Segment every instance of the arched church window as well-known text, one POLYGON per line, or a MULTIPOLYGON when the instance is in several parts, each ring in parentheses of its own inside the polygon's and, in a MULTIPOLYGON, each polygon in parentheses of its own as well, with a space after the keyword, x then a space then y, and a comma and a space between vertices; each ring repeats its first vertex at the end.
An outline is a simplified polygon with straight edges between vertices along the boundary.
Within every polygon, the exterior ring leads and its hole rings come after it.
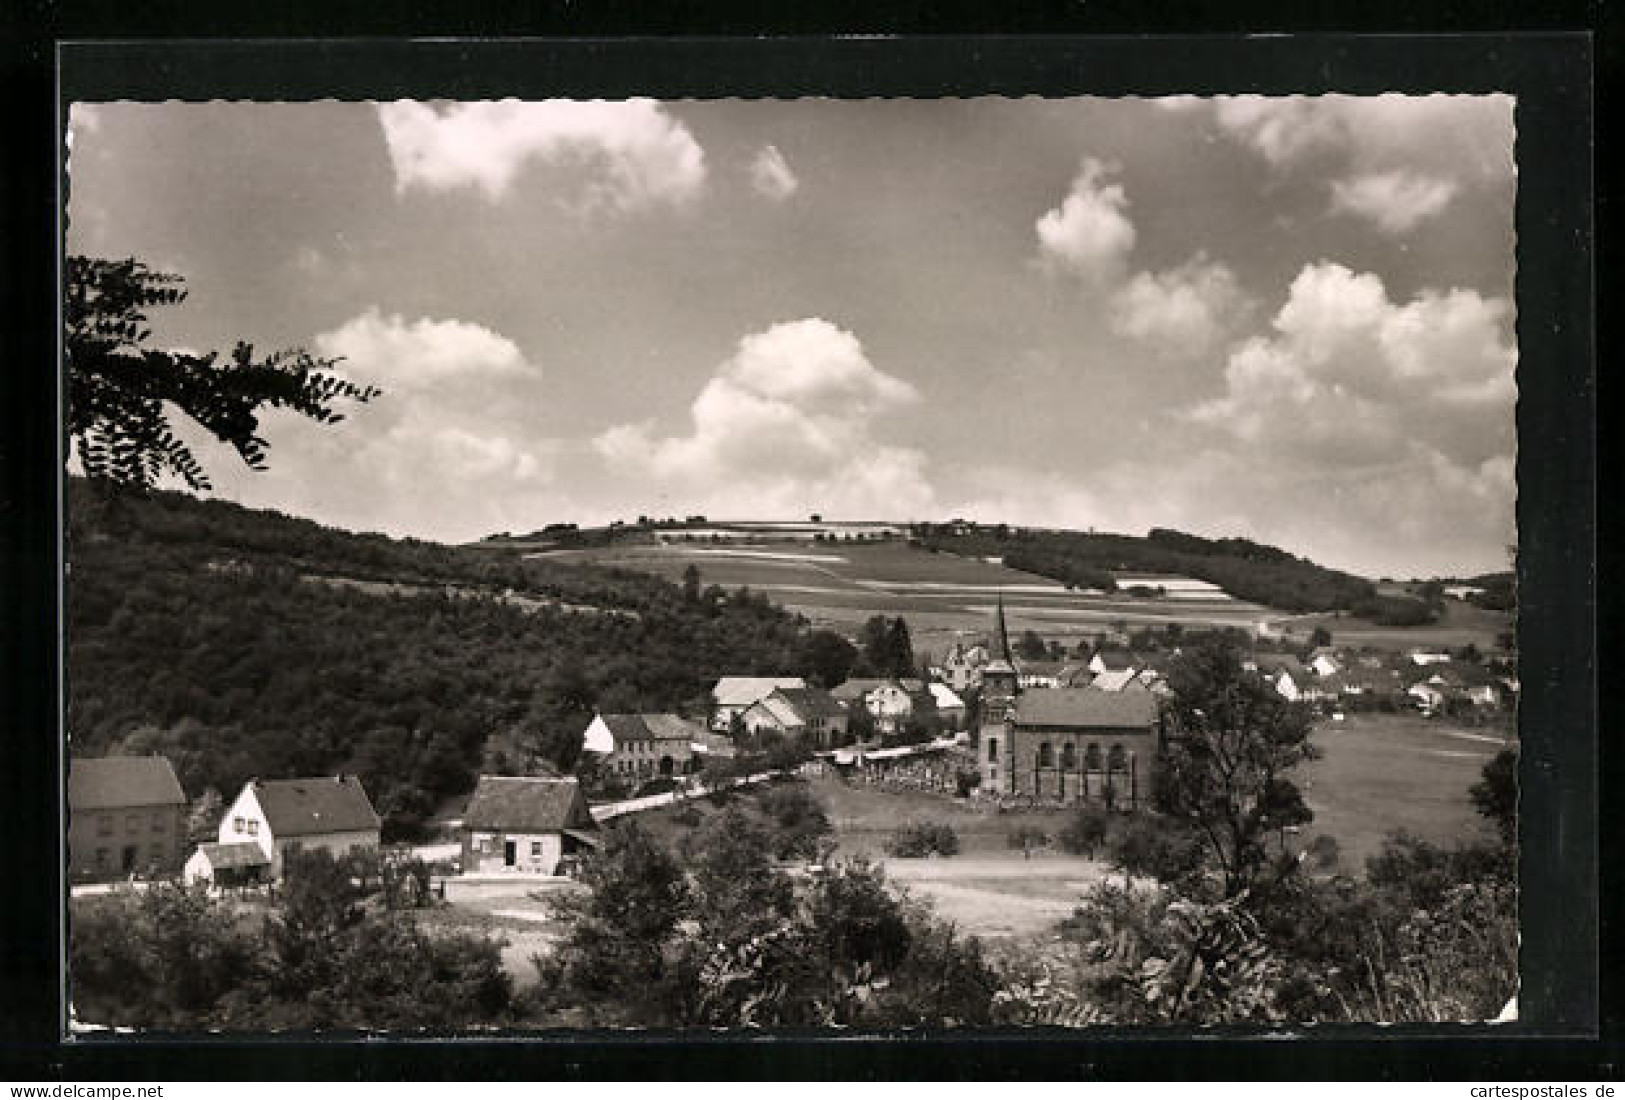
POLYGON ((1091 743, 1087 747, 1085 755, 1085 770, 1092 772, 1097 772, 1101 770, 1102 764, 1102 757, 1100 747, 1096 743, 1091 743))
POLYGON ((987 758, 990 763, 998 761, 998 742, 996 738, 989 738, 987 742, 987 758))
POLYGON ((1038 767, 1045 768, 1053 767, 1053 751, 1051 743, 1046 741, 1041 743, 1039 747, 1038 758, 1038 767))
POLYGON ((1116 744, 1111 747, 1109 755, 1109 770, 1115 772, 1127 770, 1127 756, 1126 752, 1121 744, 1116 744))
POLYGON ((1065 770, 1076 770, 1077 765, 1075 744, 1069 742, 1063 747, 1062 754, 1062 768, 1065 770))

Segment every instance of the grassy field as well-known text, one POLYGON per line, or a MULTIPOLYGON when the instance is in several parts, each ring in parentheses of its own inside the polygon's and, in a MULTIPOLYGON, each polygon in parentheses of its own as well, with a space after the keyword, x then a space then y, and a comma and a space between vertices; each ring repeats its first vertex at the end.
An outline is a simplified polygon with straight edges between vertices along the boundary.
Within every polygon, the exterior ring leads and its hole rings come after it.
POLYGON ((703 583, 731 588, 747 586, 820 625, 851 636, 872 614, 906 615, 917 650, 938 654, 961 636, 986 632, 997 596, 1003 596, 1011 629, 1064 640, 1095 634, 1118 624, 1252 627, 1262 620, 1277 622, 1295 637, 1307 638, 1317 625, 1327 626, 1338 643, 1403 648, 1424 645, 1476 645, 1488 651, 1511 619, 1506 613, 1487 612, 1456 601, 1446 601, 1446 614, 1441 623, 1419 628, 1385 628, 1337 615, 1289 615, 1225 596, 1189 598, 1091 594, 1067 589, 1054 581, 988 561, 923 550, 896 541, 872 543, 627 544, 612 547, 548 552, 548 559, 585 561, 639 570, 678 582, 690 564, 699 567, 703 583))
POLYGON ((1305 842, 1320 834, 1331 835, 1340 845, 1342 870, 1349 873, 1362 872, 1366 858, 1378 851, 1385 836, 1400 827, 1428 840, 1444 844, 1490 836, 1487 827, 1470 802, 1469 789, 1479 779, 1482 768, 1508 742, 1493 729, 1466 728, 1414 715, 1352 715, 1342 722, 1325 722, 1313 737, 1324 756, 1303 768, 1297 779, 1316 818, 1303 832, 1305 842))
POLYGON ((589 561, 648 572, 676 581, 691 564, 699 568, 703 583, 732 588, 747 586, 822 626, 851 635, 872 614, 906 615, 916 648, 936 653, 964 634, 980 635, 988 629, 997 596, 1003 595, 1010 627, 1062 639, 1097 633, 1115 624, 1251 625, 1271 614, 1266 609, 1222 596, 1204 599, 1114 596, 1071 591, 1051 580, 986 561, 913 548, 902 542, 805 544, 766 543, 718 547, 702 544, 635 545, 548 553, 549 559, 589 561))

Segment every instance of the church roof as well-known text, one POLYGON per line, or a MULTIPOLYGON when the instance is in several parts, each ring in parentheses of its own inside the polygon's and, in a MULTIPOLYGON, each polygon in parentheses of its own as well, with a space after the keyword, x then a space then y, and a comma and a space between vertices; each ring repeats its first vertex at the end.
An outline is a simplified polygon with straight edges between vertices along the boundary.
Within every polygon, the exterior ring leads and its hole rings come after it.
POLYGON ((1106 692, 1091 688, 1031 690, 1018 697, 1013 718, 1017 726, 1072 727, 1079 728, 1150 728, 1158 718, 1158 700, 1148 692, 1106 692))

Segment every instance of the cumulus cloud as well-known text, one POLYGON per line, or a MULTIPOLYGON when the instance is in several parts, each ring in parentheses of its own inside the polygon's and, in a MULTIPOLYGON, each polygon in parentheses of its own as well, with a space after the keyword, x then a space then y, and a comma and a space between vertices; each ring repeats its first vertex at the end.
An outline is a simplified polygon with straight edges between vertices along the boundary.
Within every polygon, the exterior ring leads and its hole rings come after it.
POLYGON ((1199 356, 1212 350, 1243 323, 1250 312, 1251 302, 1240 288, 1232 269, 1199 253, 1184 264, 1164 272, 1139 271, 1111 296, 1109 323, 1117 333, 1167 351, 1199 356))
POLYGON ((522 169, 532 163, 576 169, 583 177, 578 205, 590 209, 605 207, 624 212, 657 205, 682 203, 698 194, 707 175, 703 151, 689 129, 653 100, 641 99, 614 102, 554 100, 527 102, 510 99, 435 106, 410 100, 379 104, 377 110, 400 192, 419 187, 435 192, 475 186, 494 202, 508 192, 522 169))
POLYGON ((424 317, 409 322, 399 314, 383 314, 375 305, 334 330, 317 336, 314 344, 321 355, 342 358, 344 372, 385 388, 419 388, 453 379, 520 375, 535 372, 513 341, 478 324, 452 319, 436 320, 424 317))
POLYGON ((1399 170, 1394 170, 1361 175, 1331 183, 1333 208, 1362 217, 1389 235, 1402 236, 1444 209, 1458 192, 1459 186, 1455 181, 1399 170))
MULTIPOLYGON (((1512 174, 1513 102, 1509 96, 1406 96, 1391 94, 1369 97, 1333 96, 1307 97, 1226 96, 1213 99, 1214 116, 1220 129, 1256 152, 1277 170, 1316 169, 1327 173, 1332 210, 1361 217, 1388 234, 1401 235, 1443 212, 1467 187, 1510 180, 1512 174)), ((1175 109, 1189 109, 1188 100, 1175 109)))
POLYGON ((752 185, 758 193, 776 201, 781 201, 793 195, 799 187, 799 181, 780 151, 774 145, 767 145, 759 151, 750 166, 750 177, 752 185))
POLYGON ((1192 408, 1190 419, 1242 444, 1262 463, 1284 463, 1301 473, 1324 472, 1335 476, 1364 468, 1382 468, 1418 446, 1461 469, 1476 469, 1493 460, 1509 461, 1513 445, 1513 373, 1516 355, 1506 336, 1508 303, 1470 290, 1424 291, 1405 304, 1393 303, 1377 275, 1356 273, 1332 262, 1307 265, 1297 276, 1268 333, 1245 342, 1231 352, 1225 371, 1225 393, 1192 408))
POLYGON ((1086 157, 1061 205, 1044 213, 1035 223, 1042 259, 1054 269, 1075 274, 1097 283, 1119 278, 1136 238, 1135 227, 1127 215, 1128 199, 1122 184, 1108 181, 1114 169, 1097 159, 1086 157))
POLYGON ((692 402, 688 434, 659 438, 651 424, 618 425, 595 439, 596 450, 619 475, 637 478, 713 514, 795 516, 812 509, 847 515, 924 515, 933 500, 922 452, 887 442, 886 419, 920 400, 915 387, 874 367, 856 336, 820 318, 806 318, 747 336, 692 402))

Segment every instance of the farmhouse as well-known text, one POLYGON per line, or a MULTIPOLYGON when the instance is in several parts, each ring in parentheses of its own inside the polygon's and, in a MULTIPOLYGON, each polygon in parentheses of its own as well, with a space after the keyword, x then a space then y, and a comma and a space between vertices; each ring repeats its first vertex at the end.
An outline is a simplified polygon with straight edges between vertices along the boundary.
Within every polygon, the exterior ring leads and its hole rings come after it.
POLYGON ((957 641, 945 655, 936 673, 956 693, 979 687, 981 679, 981 669, 989 661, 989 653, 985 646, 978 644, 967 646, 957 641))
POLYGON ((803 688, 807 686, 801 677, 784 677, 725 676, 719 679, 712 690, 712 711, 710 721, 711 728, 720 732, 728 731, 734 718, 779 688, 803 688))
POLYGON ((358 777, 347 775, 330 777, 268 781, 250 779, 224 814, 218 832, 219 845, 257 844, 265 859, 270 877, 281 877, 287 851, 299 849, 323 849, 338 857, 357 849, 379 846, 381 823, 358 777))
POLYGON ((1127 650, 1102 648, 1095 653, 1088 664, 1088 670, 1098 676, 1104 673, 1114 671, 1127 671, 1132 672, 1141 667, 1141 663, 1135 655, 1127 650))
POLYGON ((557 876, 568 858, 599 844, 597 829, 576 778, 481 776, 462 818, 462 868, 464 874, 512 873, 557 876))
POLYGON ((186 834, 187 800, 169 760, 160 756, 79 758, 70 760, 68 779, 69 836, 69 877, 81 880, 143 874, 168 874, 180 869, 186 834))
POLYGON ((848 711, 828 692, 815 688, 780 688, 745 711, 742 718, 746 727, 753 734, 772 731, 791 737, 805 736, 813 746, 820 749, 827 748, 844 739, 848 726, 848 711))
POLYGON ((604 767, 609 774, 632 780, 641 780, 687 774, 694 770, 695 744, 704 745, 704 731, 694 723, 670 713, 596 715, 584 734, 584 748, 604 756, 604 767))
POLYGON ((963 699, 946 684, 934 682, 926 685, 933 698, 937 715, 943 720, 947 727, 956 730, 963 729, 967 715, 967 708, 963 699))
POLYGON ((876 729, 882 732, 897 732, 912 716, 930 714, 934 707, 934 700, 921 680, 914 678, 890 679, 857 678, 846 681, 831 691, 832 697, 849 706, 862 705, 875 720, 876 729))

